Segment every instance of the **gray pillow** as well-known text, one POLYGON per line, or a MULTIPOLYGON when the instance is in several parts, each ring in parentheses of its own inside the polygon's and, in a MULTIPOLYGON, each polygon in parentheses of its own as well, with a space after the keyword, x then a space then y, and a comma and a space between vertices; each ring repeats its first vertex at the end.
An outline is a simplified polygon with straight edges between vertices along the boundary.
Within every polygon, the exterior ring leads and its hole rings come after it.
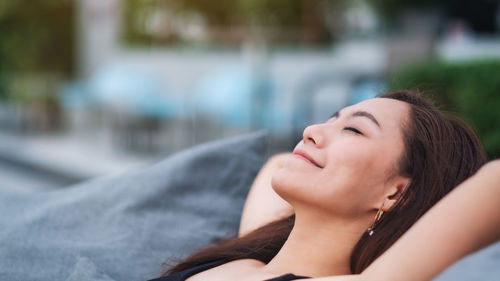
POLYGON ((18 281, 41 280, 99 280, 103 281, 118 280, 147 280, 158 276, 163 268, 162 263, 172 258, 180 258, 200 247, 221 238, 236 234, 244 200, 254 178, 264 161, 267 148, 265 133, 258 133, 247 136, 219 141, 199 146, 176 154, 153 166, 118 176, 106 177, 51 192, 24 193, 0 192, 0 280, 18 281))

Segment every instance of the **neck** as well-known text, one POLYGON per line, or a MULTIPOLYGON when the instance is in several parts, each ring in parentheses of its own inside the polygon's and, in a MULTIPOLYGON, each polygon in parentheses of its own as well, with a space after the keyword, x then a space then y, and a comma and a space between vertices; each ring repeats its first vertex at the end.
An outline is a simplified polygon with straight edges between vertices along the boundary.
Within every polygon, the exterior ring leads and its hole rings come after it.
POLYGON ((303 276, 316 277, 351 274, 350 267, 350 257, 354 247, 364 231, 366 231, 366 224, 363 220, 359 220, 347 222, 330 218, 327 219, 317 214, 306 216, 301 216, 296 213, 295 224, 286 242, 279 252, 265 267, 268 270, 280 275, 288 273, 292 273, 303 276))

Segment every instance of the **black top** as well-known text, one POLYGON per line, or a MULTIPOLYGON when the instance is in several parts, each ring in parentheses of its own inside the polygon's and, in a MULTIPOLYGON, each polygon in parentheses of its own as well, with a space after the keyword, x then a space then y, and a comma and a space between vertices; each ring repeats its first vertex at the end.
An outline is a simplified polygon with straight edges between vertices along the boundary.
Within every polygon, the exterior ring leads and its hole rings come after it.
MULTIPOLYGON (((183 281, 192 276, 203 271, 216 267, 225 263, 229 262, 231 260, 223 259, 219 259, 221 260, 216 260, 208 263, 202 264, 180 272, 175 273, 171 275, 154 279, 148 281, 183 281)), ((311 278, 309 277, 301 276, 297 276, 293 274, 286 274, 275 278, 264 280, 265 281, 285 281, 311 278)))

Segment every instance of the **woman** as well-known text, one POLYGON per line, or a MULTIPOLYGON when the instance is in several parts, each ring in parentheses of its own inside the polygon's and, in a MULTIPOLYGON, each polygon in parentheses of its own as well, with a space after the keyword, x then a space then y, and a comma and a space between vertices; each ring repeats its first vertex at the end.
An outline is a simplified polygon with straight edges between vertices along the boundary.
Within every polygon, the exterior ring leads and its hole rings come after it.
POLYGON ((485 156, 476 136, 464 123, 444 115, 417 94, 407 91, 400 91, 348 107, 337 113, 325 123, 309 126, 304 130, 303 141, 297 144, 292 155, 280 155, 271 159, 258 175, 247 198, 241 221, 239 238, 200 251, 166 272, 160 280, 170 281, 185 280, 293 280, 307 278, 314 280, 430 280, 455 261, 471 252, 500 239, 500 220, 494 216, 500 209, 499 161, 487 164, 475 176, 471 177, 485 162, 485 156), (419 220, 422 215, 446 194, 469 177, 466 181, 419 220), (272 188, 268 185, 272 174, 272 188))

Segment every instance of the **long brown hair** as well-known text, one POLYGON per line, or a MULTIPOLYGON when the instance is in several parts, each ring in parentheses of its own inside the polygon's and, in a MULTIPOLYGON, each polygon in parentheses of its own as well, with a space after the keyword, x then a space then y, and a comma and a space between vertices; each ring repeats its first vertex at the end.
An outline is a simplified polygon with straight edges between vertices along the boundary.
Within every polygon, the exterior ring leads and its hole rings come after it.
MULTIPOLYGON (((411 107, 409 120, 406 124, 402 124, 405 148, 403 154, 400 158, 398 170, 399 174, 410 178, 411 182, 392 209, 384 214, 374 227, 374 234, 370 236, 365 232, 355 246, 350 258, 351 272, 355 274, 360 273, 395 242, 402 235, 432 206, 456 186, 476 172, 486 161, 486 156, 476 135, 465 123, 454 117, 443 114, 431 103, 422 98, 419 93, 407 90, 387 94, 380 97, 394 99, 408 103, 411 107)), ((218 259, 234 260, 239 259, 255 259, 267 263, 277 254, 287 239, 293 227, 295 218, 293 214, 292 216, 270 223, 242 237, 231 239, 198 251, 162 274, 164 276, 187 269, 194 266, 218 259)))

